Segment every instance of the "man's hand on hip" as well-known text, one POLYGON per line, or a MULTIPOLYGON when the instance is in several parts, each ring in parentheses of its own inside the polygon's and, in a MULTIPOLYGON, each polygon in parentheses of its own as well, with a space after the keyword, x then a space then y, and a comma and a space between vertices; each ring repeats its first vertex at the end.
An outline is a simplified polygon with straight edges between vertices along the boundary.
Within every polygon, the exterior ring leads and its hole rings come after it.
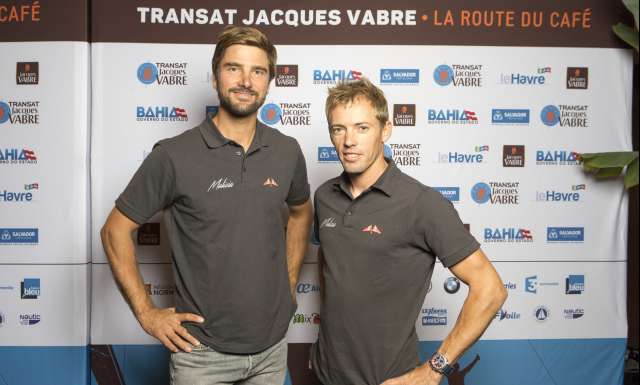
POLYGON ((205 321, 201 316, 191 313, 176 313, 175 308, 172 307, 168 308, 152 308, 143 313, 138 316, 138 320, 144 330, 150 335, 156 338, 162 342, 166 348, 175 353, 181 350, 187 352, 191 352, 193 346, 197 346, 201 343, 189 333, 186 328, 181 325, 182 322, 188 321, 201 323, 205 321))

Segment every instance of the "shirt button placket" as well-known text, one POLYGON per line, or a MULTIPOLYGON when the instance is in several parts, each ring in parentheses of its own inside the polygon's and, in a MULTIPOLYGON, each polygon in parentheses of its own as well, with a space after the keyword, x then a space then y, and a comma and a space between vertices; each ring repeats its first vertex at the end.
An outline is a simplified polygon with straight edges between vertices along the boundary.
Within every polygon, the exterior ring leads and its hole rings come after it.
POLYGON ((349 206, 345 212, 343 218, 343 222, 345 227, 353 227, 353 218, 354 210, 353 206, 349 206))

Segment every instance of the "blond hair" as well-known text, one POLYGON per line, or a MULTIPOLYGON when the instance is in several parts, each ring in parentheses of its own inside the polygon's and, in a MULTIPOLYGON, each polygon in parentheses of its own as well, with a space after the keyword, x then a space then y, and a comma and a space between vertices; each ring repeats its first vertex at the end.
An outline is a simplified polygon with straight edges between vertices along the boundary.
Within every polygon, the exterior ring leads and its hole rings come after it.
POLYGON ((330 113, 338 106, 352 103, 357 99, 362 98, 370 102, 376 113, 376 118, 383 127, 389 120, 389 115, 387 101, 382 90, 377 87, 366 78, 364 77, 356 81, 342 82, 338 83, 335 87, 329 88, 328 95, 325 106, 325 111, 328 123, 330 120, 330 113))

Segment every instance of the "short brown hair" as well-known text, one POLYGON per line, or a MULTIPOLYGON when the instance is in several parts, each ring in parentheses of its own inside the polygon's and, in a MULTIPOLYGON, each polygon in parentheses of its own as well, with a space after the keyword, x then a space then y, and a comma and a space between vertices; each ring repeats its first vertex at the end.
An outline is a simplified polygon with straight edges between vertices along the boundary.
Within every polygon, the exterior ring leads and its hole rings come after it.
POLYGON ((328 90, 329 94, 326 101, 325 110, 327 120, 330 125, 330 113, 339 105, 343 105, 348 104, 359 98, 363 98, 369 101, 376 112, 376 117, 383 127, 389 120, 389 115, 387 101, 383 92, 366 78, 364 77, 356 81, 343 82, 339 83, 334 87, 328 90))
POLYGON ((271 81, 275 76, 275 69, 277 58, 277 52, 275 47, 263 33, 257 29, 250 27, 228 26, 219 33, 217 42, 212 60, 212 71, 217 80, 217 73, 220 62, 227 48, 235 44, 253 46, 262 49, 267 55, 269 63, 269 75, 271 81))

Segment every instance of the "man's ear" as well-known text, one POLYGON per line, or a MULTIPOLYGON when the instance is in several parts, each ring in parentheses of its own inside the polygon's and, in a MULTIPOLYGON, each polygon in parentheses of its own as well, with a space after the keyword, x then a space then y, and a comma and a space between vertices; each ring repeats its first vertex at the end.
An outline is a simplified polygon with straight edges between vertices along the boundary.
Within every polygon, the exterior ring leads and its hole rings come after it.
POLYGON ((389 139, 392 133, 392 129, 393 127, 390 121, 387 121, 383 127, 382 130, 382 141, 385 142, 389 139))

